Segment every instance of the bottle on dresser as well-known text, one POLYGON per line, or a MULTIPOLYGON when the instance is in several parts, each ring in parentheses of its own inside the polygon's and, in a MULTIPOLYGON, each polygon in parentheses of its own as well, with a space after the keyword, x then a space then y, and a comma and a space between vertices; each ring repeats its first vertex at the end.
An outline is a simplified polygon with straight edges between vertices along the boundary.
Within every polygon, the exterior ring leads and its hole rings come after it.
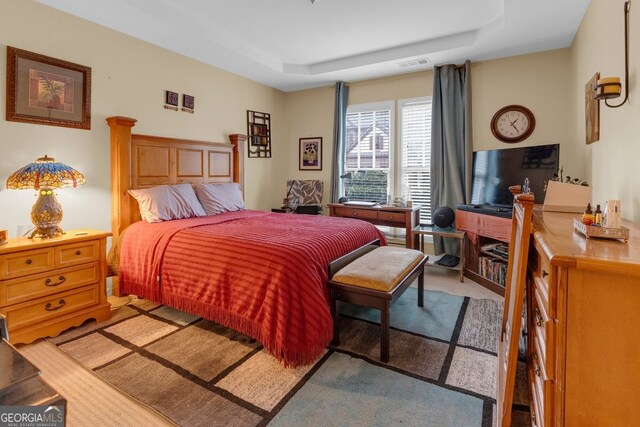
POLYGON ((594 214, 594 220, 593 225, 600 226, 604 225, 603 224, 603 218, 601 208, 599 204, 598 203, 595 211, 594 214))
POLYGON ((594 217, 592 209, 590 203, 588 203, 587 207, 582 217, 582 223, 588 226, 592 224, 594 221, 594 217))

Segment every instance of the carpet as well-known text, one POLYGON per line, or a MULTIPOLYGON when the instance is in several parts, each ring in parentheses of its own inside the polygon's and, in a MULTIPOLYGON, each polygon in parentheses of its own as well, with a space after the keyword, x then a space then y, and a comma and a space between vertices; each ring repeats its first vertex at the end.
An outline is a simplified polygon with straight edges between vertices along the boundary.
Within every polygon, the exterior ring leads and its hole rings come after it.
MULTIPOLYGON (((62 350, 122 391, 149 405, 181 426, 339 426, 385 426, 401 424, 411 426, 492 426, 495 415, 496 339, 499 332, 502 304, 494 301, 473 299, 435 291, 426 291, 424 308, 416 307, 417 288, 409 288, 391 309, 390 363, 379 363, 379 312, 347 304, 342 304, 340 330, 341 346, 329 348, 315 365, 286 370, 254 340, 216 323, 141 299, 136 299, 114 311, 111 320, 99 324, 89 323, 50 340, 62 350)), ((514 425, 529 425, 526 387, 517 387, 514 408, 514 425)), ((525 385, 525 365, 520 362, 518 385, 525 385)))

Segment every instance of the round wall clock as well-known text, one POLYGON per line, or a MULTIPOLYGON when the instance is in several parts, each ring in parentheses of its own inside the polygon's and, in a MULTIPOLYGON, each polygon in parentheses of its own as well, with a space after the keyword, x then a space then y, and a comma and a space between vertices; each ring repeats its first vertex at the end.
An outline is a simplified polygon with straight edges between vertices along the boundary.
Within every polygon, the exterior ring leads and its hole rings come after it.
POLYGON ((495 113, 491 121, 491 131, 496 138, 504 142, 510 143, 514 143, 522 141, 531 135, 535 127, 535 118, 532 112, 526 107, 519 105, 510 105, 502 108, 495 113))

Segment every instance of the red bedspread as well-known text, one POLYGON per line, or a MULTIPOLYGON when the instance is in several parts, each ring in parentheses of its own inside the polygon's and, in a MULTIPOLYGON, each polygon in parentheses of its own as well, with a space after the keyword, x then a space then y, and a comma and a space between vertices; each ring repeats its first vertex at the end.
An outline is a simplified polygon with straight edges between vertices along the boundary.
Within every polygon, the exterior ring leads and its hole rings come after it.
POLYGON ((122 242, 120 266, 120 285, 122 290, 216 321, 259 340, 268 351, 288 367, 311 363, 320 356, 332 338, 332 321, 328 302, 327 269, 329 262, 377 238, 386 243, 383 235, 372 225, 363 221, 333 217, 283 214, 247 210, 219 215, 151 224, 140 222, 130 226, 122 242))

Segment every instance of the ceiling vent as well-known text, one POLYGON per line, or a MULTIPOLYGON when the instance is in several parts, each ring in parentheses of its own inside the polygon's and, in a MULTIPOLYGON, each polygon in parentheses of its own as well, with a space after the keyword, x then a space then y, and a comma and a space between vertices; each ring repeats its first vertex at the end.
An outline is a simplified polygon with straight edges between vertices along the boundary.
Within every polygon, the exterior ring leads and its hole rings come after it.
POLYGON ((422 58, 414 60, 397 63, 402 68, 412 67, 430 64, 430 60, 427 58, 422 58))

